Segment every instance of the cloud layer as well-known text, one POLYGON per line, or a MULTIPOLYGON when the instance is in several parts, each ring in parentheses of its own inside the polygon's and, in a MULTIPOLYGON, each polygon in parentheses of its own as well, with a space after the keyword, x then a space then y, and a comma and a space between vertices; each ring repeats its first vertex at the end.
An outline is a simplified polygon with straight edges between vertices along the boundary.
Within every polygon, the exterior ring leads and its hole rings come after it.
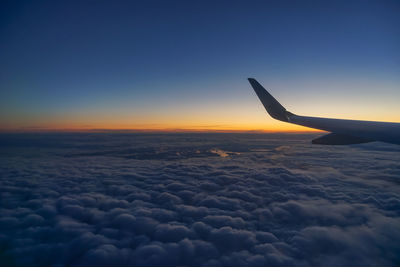
POLYGON ((12 265, 41 265, 56 264, 80 266, 94 265, 109 266, 171 266, 175 265, 210 266, 395 266, 400 262, 400 148, 378 143, 355 146, 333 147, 309 145, 310 136, 300 135, 191 134, 144 135, 132 134, 68 135, 51 135, 1 136, 0 165, 0 263, 12 265))

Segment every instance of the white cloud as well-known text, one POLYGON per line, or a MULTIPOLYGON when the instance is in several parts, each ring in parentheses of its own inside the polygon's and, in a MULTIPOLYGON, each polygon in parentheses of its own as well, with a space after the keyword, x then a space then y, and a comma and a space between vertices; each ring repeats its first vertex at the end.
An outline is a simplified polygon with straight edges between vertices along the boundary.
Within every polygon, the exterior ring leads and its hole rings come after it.
POLYGON ((287 146, 287 140, 269 139, 268 135, 202 134, 191 134, 191 139, 182 140, 180 135, 167 135, 169 142, 161 142, 167 136, 127 135, 106 135, 99 139, 83 135, 50 135, 39 138, 37 143, 30 144, 31 149, 0 148, 0 261, 12 265, 45 265, 49 264, 121 266, 131 265, 146 266, 164 265, 221 266, 351 266, 395 266, 400 260, 400 172, 399 149, 388 149, 384 143, 345 147, 308 146, 298 135, 293 145, 287 146), (211 149, 234 152, 225 157, 210 153, 211 149))

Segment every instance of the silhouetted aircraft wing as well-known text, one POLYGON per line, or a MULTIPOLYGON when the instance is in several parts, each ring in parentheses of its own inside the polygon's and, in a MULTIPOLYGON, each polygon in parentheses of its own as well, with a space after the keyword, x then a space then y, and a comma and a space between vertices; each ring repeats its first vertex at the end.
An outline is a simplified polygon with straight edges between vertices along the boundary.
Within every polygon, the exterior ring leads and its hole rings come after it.
POLYGON ((323 118, 302 116, 296 115, 288 111, 253 78, 249 78, 248 80, 270 116, 277 120, 331 132, 328 134, 311 141, 314 144, 337 145, 355 144, 364 143, 375 141, 380 141, 400 145, 400 123, 352 120, 323 118))

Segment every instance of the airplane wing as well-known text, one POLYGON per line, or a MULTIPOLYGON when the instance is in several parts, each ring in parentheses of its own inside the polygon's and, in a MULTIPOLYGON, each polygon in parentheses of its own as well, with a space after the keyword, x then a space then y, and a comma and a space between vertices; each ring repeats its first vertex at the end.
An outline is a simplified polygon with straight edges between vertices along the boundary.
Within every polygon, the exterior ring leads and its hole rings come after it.
POLYGON ((338 145, 357 144, 375 141, 380 141, 400 145, 400 123, 352 120, 323 118, 303 116, 296 115, 288 111, 253 78, 248 78, 250 83, 269 115, 275 119, 286 122, 326 131, 330 133, 316 139, 312 140, 312 144, 338 145))

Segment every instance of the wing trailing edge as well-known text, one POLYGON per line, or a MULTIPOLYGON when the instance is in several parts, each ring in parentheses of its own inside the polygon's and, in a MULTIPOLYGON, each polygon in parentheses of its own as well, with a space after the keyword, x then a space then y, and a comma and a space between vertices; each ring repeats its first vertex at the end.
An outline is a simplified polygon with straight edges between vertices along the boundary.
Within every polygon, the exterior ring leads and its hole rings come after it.
POLYGON ((312 144, 329 145, 343 145, 358 144, 371 142, 374 140, 370 140, 363 138, 346 135, 334 133, 329 133, 329 134, 319 137, 313 140, 312 139, 312 144))

